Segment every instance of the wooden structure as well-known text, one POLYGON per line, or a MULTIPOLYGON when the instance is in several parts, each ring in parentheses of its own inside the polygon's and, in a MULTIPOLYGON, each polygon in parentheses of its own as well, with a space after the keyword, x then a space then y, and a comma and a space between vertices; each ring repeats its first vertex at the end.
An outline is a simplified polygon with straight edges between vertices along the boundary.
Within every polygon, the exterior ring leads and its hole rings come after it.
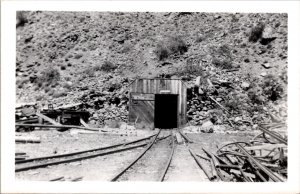
POLYGON ((146 125, 151 128, 165 128, 163 129, 178 128, 186 123, 186 105, 187 107, 186 98, 186 87, 182 80, 176 79, 144 79, 137 79, 131 84, 130 93, 129 116, 129 123, 142 123, 146 125))

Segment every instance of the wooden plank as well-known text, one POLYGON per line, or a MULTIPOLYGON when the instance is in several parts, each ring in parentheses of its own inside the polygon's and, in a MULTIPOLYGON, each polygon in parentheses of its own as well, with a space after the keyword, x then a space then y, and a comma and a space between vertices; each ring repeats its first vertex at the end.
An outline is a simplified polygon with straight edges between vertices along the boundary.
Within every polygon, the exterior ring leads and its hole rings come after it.
POLYGON ((142 83, 143 88, 142 89, 143 93, 147 93, 148 92, 147 89, 147 84, 148 80, 143 80, 143 85, 142 83))
POLYGON ((134 100, 141 100, 150 101, 154 101, 154 94, 150 94, 136 93, 132 93, 131 95, 131 99, 134 100))
POLYGON ((36 113, 37 116, 49 122, 54 125, 58 126, 62 126, 62 124, 61 124, 46 116, 40 113, 36 113))
MULTIPOLYGON (((241 171, 240 170, 230 169, 230 173, 235 173, 233 174, 241 175, 241 171)), ((254 179, 255 177, 255 175, 251 173, 245 172, 244 173, 246 176, 254 179)))
POLYGON ((186 94, 187 90, 186 92, 186 87, 183 82, 181 82, 182 86, 182 92, 180 96, 182 97, 182 101, 181 105, 182 109, 181 116, 181 125, 184 125, 186 122, 186 114, 187 108, 186 110, 187 103, 186 94))
POLYGON ((80 122, 84 127, 89 128, 90 126, 86 123, 85 122, 82 118, 80 118, 80 122))
POLYGON ((76 104, 71 104, 62 106, 55 108, 55 110, 60 109, 68 109, 78 106, 82 105, 82 103, 74 103, 76 104))
POLYGON ((80 126, 72 125, 60 125, 62 126, 50 125, 34 124, 20 124, 16 123, 15 125, 16 127, 18 126, 29 127, 33 127, 50 128, 57 128, 61 129, 63 128, 67 129, 74 128, 87 130, 91 131, 108 132, 107 130, 104 130, 100 128, 88 128, 80 126))
POLYGON ((181 135, 181 133, 180 135, 177 131, 175 134, 176 140, 178 144, 182 144, 183 143, 183 139, 181 135))
POLYGON ((129 113, 129 122, 135 122, 135 120, 138 116, 139 117, 138 122, 144 122, 153 125, 154 121, 154 101, 136 101, 137 104, 133 105, 130 106, 131 111, 129 113))
POLYGON ((264 149, 271 150, 275 148, 287 148, 287 145, 283 144, 266 144, 262 145, 259 145, 255 146, 243 147, 247 150, 259 150, 264 149))
POLYGON ((15 142, 24 143, 40 143, 41 141, 39 137, 25 136, 16 136, 15 138, 15 142))
POLYGON ((137 92, 139 93, 143 93, 143 81, 144 80, 140 79, 138 81, 138 87, 137 92))

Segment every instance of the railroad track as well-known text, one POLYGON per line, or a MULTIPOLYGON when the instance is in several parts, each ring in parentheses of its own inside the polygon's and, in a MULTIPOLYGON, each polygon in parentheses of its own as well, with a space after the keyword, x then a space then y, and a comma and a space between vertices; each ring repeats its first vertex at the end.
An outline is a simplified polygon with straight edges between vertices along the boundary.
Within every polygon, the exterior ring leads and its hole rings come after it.
POLYGON ((157 141, 159 134, 152 138, 152 140, 144 150, 144 151, 137 156, 132 162, 124 167, 109 180, 113 182, 118 181, 158 181, 162 182, 164 179, 170 165, 175 149, 174 136, 170 134, 166 136, 170 138, 166 138, 162 141, 157 141))
MULTIPOLYGON (((40 168, 44 168, 48 166, 56 165, 65 163, 69 163, 83 160, 102 156, 106 155, 134 149, 136 148, 143 147, 149 145, 149 141, 151 143, 152 138, 158 136, 159 132, 155 134, 144 138, 143 138, 128 142, 113 145, 109 146, 92 149, 75 152, 64 154, 48 156, 28 159, 24 160, 16 160, 15 163, 16 169, 15 167, 15 172, 19 172, 29 170, 40 168)), ((155 140, 160 141, 165 139, 169 136, 165 136, 155 140)))

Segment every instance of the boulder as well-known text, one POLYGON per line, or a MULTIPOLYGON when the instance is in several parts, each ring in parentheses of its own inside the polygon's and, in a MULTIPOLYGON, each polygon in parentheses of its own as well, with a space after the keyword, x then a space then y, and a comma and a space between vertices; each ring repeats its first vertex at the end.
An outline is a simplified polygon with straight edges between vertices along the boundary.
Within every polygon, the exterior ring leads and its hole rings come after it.
POLYGON ((119 128, 122 130, 135 130, 135 127, 127 124, 128 123, 121 122, 123 123, 121 123, 119 128))
POLYGON ((205 128, 213 126, 213 123, 211 121, 207 121, 203 123, 201 127, 205 128))
POLYGON ((105 123, 105 125, 109 127, 110 128, 118 128, 119 126, 119 122, 115 120, 106 120, 105 123))
POLYGON ((195 84, 195 86, 200 87, 201 82, 199 81, 201 81, 201 77, 199 75, 196 79, 195 84))
POLYGON ((198 94, 203 95, 204 93, 204 92, 200 87, 198 90, 198 94))
POLYGON ((260 42, 262 45, 266 45, 270 43, 272 41, 276 39, 276 36, 275 36, 272 28, 270 27, 266 27, 263 32, 262 35, 260 42))
POLYGON ((261 65, 263 66, 263 67, 267 69, 271 68, 270 64, 269 63, 265 63, 261 65))
POLYGON ((262 40, 265 39, 269 40, 270 39, 274 39, 277 37, 274 35, 274 31, 271 27, 268 27, 264 28, 262 35, 262 40))
POLYGON ((216 101, 221 102, 222 100, 222 98, 216 98, 216 101))
POLYGON ((234 121, 237 122, 241 121, 242 120, 241 117, 235 117, 234 121))
POLYGON ((266 72, 262 72, 260 75, 260 76, 264 77, 268 74, 266 72))
POLYGON ((203 133, 213 133, 214 131, 213 127, 209 127, 199 130, 203 133))
POLYGON ((246 82, 242 82, 241 87, 244 89, 249 89, 250 85, 250 83, 246 82))

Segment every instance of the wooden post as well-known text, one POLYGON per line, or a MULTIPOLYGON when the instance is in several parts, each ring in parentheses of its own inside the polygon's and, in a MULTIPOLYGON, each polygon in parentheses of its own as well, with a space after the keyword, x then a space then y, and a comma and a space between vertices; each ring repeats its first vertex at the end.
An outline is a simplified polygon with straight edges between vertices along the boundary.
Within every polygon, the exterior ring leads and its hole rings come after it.
POLYGON ((42 114, 37 112, 36 115, 41 118, 49 122, 54 125, 58 126, 62 126, 63 125, 50 118, 42 114))
POLYGON ((90 128, 88 124, 86 123, 85 122, 80 116, 80 122, 84 127, 89 128, 90 128))

